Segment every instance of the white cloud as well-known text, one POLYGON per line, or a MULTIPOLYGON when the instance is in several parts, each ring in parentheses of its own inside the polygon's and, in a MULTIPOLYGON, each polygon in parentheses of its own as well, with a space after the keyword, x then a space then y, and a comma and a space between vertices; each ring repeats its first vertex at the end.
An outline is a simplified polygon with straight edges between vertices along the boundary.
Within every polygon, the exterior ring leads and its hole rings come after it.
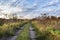
POLYGON ((41 11, 41 13, 46 12, 44 13, 48 12, 46 13, 52 12, 56 9, 52 8, 43 8, 41 11))
POLYGON ((12 2, 10 3, 15 2, 18 0, 8 0, 8 3, 12 2))
POLYGON ((50 5, 55 4, 59 2, 59 0, 53 0, 47 4, 50 5))
POLYGON ((59 3, 60 1, 60 0, 52 0, 52 1, 45 3, 47 4, 43 6, 44 8, 47 7, 55 5, 59 3))
POLYGON ((12 2, 16 2, 16 0, 9 0, 12 2))
POLYGON ((31 19, 36 17, 40 15, 38 12, 38 14, 35 12, 28 14, 23 17, 24 18, 31 19))
POLYGON ((18 7, 13 7, 9 5, 0 5, 0 9, 2 9, 2 11, 0 12, 4 13, 8 13, 6 14, 11 13, 15 13, 23 11, 22 10, 22 8, 17 6, 18 7))

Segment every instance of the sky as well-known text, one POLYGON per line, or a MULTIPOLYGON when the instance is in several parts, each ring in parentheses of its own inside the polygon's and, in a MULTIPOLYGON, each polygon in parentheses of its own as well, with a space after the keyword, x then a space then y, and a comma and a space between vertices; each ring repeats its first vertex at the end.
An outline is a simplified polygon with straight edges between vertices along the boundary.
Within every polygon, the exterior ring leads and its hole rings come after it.
MULTIPOLYGON (((16 14, 19 16, 23 16, 23 18, 33 18, 41 15, 41 13, 50 13, 48 15, 52 16, 50 15, 56 16, 60 16, 60 0, 0 0, 0 14, 16 14)), ((4 17, 3 15, 2 17, 4 17)), ((0 16, 1 18, 1 15, 0 16)))

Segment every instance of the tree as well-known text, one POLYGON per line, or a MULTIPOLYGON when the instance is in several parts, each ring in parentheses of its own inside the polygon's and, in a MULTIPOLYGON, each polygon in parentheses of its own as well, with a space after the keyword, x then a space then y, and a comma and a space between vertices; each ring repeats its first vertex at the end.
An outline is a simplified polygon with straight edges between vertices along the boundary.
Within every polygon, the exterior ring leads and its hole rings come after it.
POLYGON ((12 14, 13 18, 13 21, 17 21, 17 14, 12 14))

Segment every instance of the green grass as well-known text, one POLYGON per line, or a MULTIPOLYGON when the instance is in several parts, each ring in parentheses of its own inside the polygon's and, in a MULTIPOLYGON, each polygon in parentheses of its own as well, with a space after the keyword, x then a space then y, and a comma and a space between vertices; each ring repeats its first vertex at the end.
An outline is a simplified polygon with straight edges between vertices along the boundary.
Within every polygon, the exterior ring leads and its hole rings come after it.
POLYGON ((47 27, 47 31, 54 35, 60 35, 60 29, 54 29, 51 27, 47 27))
POLYGON ((55 33, 58 35, 60 35, 60 30, 56 30, 55 33))
POLYGON ((24 24, 24 28, 17 38, 16 40, 30 40, 29 35, 29 24, 26 24, 25 26, 24 24))
MULTIPOLYGON (((37 36, 36 40, 53 40, 54 39, 52 34, 49 32, 53 32, 53 29, 49 27, 48 29, 47 26, 44 30, 46 31, 39 30, 41 29, 40 25, 38 28, 38 25, 33 23, 32 24, 35 29, 36 33, 36 38, 37 36)), ((42 25, 42 27, 43 27, 43 26, 42 25)))
POLYGON ((7 36, 13 36, 16 30, 19 30, 20 26, 24 24, 26 22, 20 23, 22 22, 13 22, 15 23, 11 23, 5 24, 1 26, 0 27, 0 38, 7 36))

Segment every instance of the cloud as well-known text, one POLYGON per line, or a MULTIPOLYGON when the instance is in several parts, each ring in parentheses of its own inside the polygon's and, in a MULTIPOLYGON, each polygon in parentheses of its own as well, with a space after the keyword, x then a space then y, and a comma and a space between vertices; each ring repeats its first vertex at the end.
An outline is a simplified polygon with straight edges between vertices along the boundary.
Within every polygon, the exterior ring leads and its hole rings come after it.
POLYGON ((52 0, 45 3, 43 2, 40 4, 40 1, 42 1, 42 0, 0 0, 0 12, 4 13, 4 14, 12 14, 12 13, 15 13, 21 16, 22 15, 24 18, 33 18, 40 15, 40 14, 44 12, 47 12, 47 13, 52 13, 56 11, 57 12, 57 10, 60 10, 59 8, 60 8, 60 6, 56 6, 58 3, 60 3, 60 1, 59 0, 52 0), (42 4, 44 4, 43 6, 42 4), (52 7, 53 6, 53 7, 52 7), (56 7, 55 6, 56 6, 56 7))
POLYGON ((60 1, 58 0, 52 0, 52 1, 48 3, 48 5, 52 5, 58 3, 60 1))
MULTIPOLYGON (((5 0, 7 1, 3 2, 5 4, 0 4, 0 7, 1 5, 5 10, 7 6, 7 8, 11 8, 10 7, 12 8, 13 6, 13 8, 20 7, 27 11, 30 10, 35 10, 37 8, 37 4, 36 1, 38 0, 34 0, 35 2, 29 6, 26 5, 25 7, 24 5, 27 0, 7 0, 9 1, 5 0), (4 2, 8 1, 7 2, 7 3, 4 2), (22 7, 22 5, 23 5, 23 6, 22 7), (14 7, 14 6, 15 6, 16 7, 14 7), (27 6, 27 7, 26 8, 26 6, 27 6), (4 7, 3 7, 3 6, 4 6, 4 7)), ((4 0, 2 0, 2 1, 3 1, 4 0)), ((30 3, 29 2, 29 4, 30 4, 30 3)))
POLYGON ((23 11, 22 10, 22 8, 18 7, 13 7, 9 5, 0 5, 0 9, 3 10, 1 12, 6 14, 15 13, 23 11))
POLYGON ((40 15, 36 13, 33 13, 35 14, 31 13, 26 15, 22 18, 24 18, 31 19, 36 17, 40 15))
POLYGON ((41 11, 41 13, 47 13, 52 12, 56 9, 54 8, 43 8, 41 11))
MULTIPOLYGON (((10 4, 14 4, 12 3, 17 2, 17 0, 0 0, 0 12, 4 13, 5 14, 10 14, 20 12, 22 12, 22 8, 18 6, 15 7, 10 4), (1 10, 2 10, 3 11, 1 11, 1 10)), ((19 1, 20 1, 21 0, 19 0, 19 1)))
POLYGON ((43 6, 43 8, 51 6, 56 6, 59 2, 60 4, 60 0, 52 0, 52 1, 45 3, 47 4, 43 6))

